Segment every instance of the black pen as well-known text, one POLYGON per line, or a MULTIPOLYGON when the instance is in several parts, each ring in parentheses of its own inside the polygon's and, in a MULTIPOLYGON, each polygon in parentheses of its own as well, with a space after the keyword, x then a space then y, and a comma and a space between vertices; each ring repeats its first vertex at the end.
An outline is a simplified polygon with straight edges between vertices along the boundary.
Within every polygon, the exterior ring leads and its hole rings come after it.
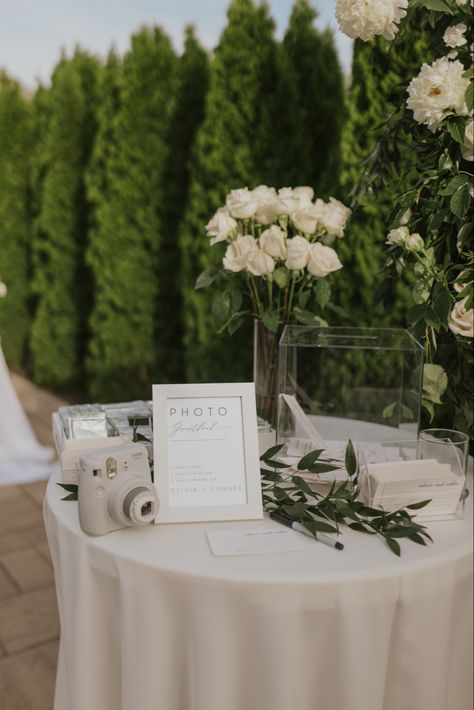
POLYGON ((330 536, 323 533, 317 532, 316 537, 307 529, 302 525, 290 517, 278 512, 270 512, 270 518, 290 528, 295 531, 308 536, 336 549, 340 550, 344 549, 344 545, 330 536))

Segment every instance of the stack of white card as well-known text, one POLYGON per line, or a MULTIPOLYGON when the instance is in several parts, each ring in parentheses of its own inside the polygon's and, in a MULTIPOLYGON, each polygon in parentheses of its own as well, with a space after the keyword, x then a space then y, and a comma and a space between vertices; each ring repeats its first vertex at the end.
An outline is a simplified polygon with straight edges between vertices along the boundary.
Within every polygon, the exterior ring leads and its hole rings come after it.
POLYGON ((391 511, 429 498, 431 502, 417 513, 421 517, 450 515, 455 511, 464 487, 464 477, 454 473, 449 464, 442 464, 434 459, 420 459, 418 460, 401 460, 383 463, 375 463, 367 465, 367 477, 362 486, 366 502, 373 507, 391 511))

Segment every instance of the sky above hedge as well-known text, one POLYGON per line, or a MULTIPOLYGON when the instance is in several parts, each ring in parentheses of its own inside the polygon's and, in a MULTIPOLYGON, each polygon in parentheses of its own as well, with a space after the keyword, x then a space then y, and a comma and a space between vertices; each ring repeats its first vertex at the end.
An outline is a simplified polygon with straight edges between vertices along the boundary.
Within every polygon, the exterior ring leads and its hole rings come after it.
MULTIPOLYGON (((160 24, 172 39, 177 51, 182 49, 183 30, 186 24, 194 24, 199 38, 206 48, 211 49, 216 45, 220 34, 226 23, 226 12, 231 0, 42 0, 12 0, 2 3, 0 29, 0 67, 30 88, 35 88, 37 78, 46 83, 59 57, 61 48, 70 53, 77 43, 86 49, 104 56, 113 43, 121 53, 127 49, 130 35, 144 24, 160 24)), ((345 72, 349 71, 351 56, 351 41, 338 31, 334 16, 335 0, 312 0, 319 12, 318 26, 322 28, 330 25, 334 30, 336 43, 345 72)), ((269 0, 272 15, 277 25, 277 37, 281 36, 287 24, 293 0, 269 0)))

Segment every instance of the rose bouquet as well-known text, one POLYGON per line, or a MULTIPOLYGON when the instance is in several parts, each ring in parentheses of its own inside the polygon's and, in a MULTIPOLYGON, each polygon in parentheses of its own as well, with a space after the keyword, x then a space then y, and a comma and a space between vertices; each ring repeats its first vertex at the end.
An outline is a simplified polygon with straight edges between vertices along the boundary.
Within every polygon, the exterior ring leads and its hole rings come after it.
POLYGON ((331 197, 328 203, 314 197, 313 189, 309 187, 284 188, 278 189, 261 185, 252 190, 245 188, 232 190, 227 196, 225 206, 219 208, 206 227, 211 245, 221 249, 221 266, 208 268, 197 279, 196 288, 204 288, 220 278, 225 284, 213 301, 212 312, 219 331, 227 330, 232 335, 249 315, 255 319, 254 357, 254 379, 256 387, 258 413, 272 424, 276 418, 275 396, 278 335, 283 325, 296 322, 308 325, 328 325, 318 313, 330 305, 331 288, 328 277, 343 266, 331 245, 344 236, 344 229, 351 212, 345 205, 331 197))
POLYGON ((208 268, 197 278, 196 289, 206 287, 219 278, 225 279, 225 287, 214 299, 212 311, 219 329, 234 333, 248 315, 262 322, 269 331, 276 333, 282 324, 293 322, 316 325, 325 323, 315 312, 325 308, 330 299, 331 289, 327 276, 343 267, 336 252, 330 245, 344 236, 344 229, 351 212, 345 205, 331 197, 328 203, 314 197, 313 189, 309 187, 284 188, 278 189, 261 185, 252 190, 245 188, 232 190, 227 196, 225 206, 219 208, 205 228, 212 244, 221 247, 221 266, 208 268))

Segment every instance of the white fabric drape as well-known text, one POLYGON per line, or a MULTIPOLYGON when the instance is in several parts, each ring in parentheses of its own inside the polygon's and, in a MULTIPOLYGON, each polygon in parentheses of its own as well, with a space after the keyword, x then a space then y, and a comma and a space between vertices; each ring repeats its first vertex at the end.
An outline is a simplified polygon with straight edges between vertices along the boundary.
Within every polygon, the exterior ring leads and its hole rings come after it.
POLYGON ((12 384, 1 346, 0 347, 0 485, 10 485, 30 482, 36 480, 48 478, 52 471, 57 468, 49 464, 54 455, 53 450, 40 444, 37 440, 26 416, 12 384))
POLYGON ((223 524, 213 523, 150 526, 118 531, 99 538, 88 537, 79 528, 76 503, 61 502, 62 492, 51 478, 43 509, 55 572, 61 624, 60 656, 54 710, 301 710, 472 710, 472 498, 468 499, 464 521, 430 523, 429 528, 435 542, 426 548, 402 541, 402 558, 395 557, 380 539, 350 531, 344 533, 345 550, 340 552, 303 537, 303 551, 259 556, 218 558, 211 555, 204 533, 214 526, 266 527, 276 525, 270 520, 223 524))

